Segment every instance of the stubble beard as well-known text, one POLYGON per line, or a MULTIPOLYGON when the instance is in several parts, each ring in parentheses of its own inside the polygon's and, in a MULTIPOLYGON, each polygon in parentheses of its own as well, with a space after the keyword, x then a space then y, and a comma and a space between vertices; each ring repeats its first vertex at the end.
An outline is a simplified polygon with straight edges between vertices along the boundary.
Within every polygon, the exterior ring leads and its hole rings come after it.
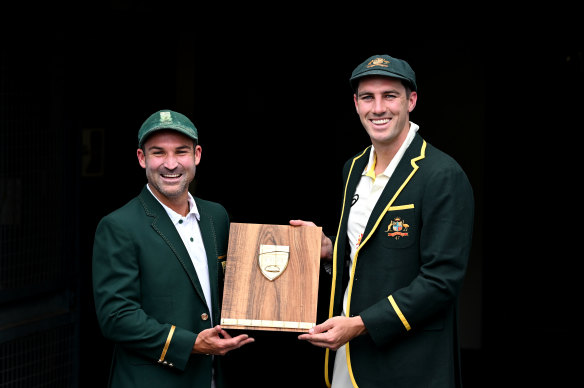
POLYGON ((148 182, 153 188, 164 196, 170 199, 179 198, 187 193, 189 188, 190 183, 194 178, 194 170, 189 177, 185 172, 182 173, 184 178, 180 180, 177 184, 173 185, 165 185, 159 182, 161 181, 160 174, 157 170, 157 172, 148 172, 147 174, 148 182))

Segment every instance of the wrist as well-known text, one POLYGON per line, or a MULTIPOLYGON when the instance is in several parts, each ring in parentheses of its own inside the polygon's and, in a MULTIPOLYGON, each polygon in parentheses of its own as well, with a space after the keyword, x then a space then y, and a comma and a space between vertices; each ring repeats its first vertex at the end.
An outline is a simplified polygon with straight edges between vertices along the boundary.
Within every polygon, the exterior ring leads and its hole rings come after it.
POLYGON ((355 316, 351 318, 353 323, 354 328, 357 336, 367 333, 367 329, 361 317, 359 316, 355 316))

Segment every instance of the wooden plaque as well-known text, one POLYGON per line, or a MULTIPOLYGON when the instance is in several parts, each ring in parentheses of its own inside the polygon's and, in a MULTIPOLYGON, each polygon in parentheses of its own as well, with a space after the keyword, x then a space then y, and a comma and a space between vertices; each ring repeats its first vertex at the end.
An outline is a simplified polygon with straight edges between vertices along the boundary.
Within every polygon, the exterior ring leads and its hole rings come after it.
POLYGON ((225 278, 221 317, 221 327, 226 328, 257 330, 307 332, 316 322, 322 227, 257 224, 231 223, 225 271, 225 278))

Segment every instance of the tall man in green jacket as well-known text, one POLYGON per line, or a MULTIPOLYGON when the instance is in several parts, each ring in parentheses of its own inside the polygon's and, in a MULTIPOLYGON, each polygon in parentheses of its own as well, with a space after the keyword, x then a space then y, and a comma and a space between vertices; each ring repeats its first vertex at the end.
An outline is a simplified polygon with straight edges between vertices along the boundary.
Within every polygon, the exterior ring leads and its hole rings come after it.
POLYGON ((110 386, 122 388, 173 387, 222 387, 220 355, 254 341, 245 334, 233 338, 219 326, 220 286, 223 280, 222 262, 226 259, 229 228, 227 211, 219 204, 194 197, 187 191, 201 159, 201 147, 198 143, 198 131, 191 121, 182 114, 169 110, 163 110, 152 114, 139 129, 137 157, 140 165, 145 169, 148 182, 137 197, 103 218, 98 225, 95 235, 93 255, 93 286, 97 317, 104 336, 115 343, 115 347, 110 375, 110 386))
MULTIPOLYGON (((341 217, 336 237, 329 239, 323 234, 321 258, 332 261, 332 284, 328 319, 298 338, 326 348, 325 382, 334 388, 359 387, 389 387, 393 388, 434 387, 446 388, 461 386, 457 317, 458 294, 466 271, 472 237, 474 206, 472 189, 466 175, 457 162, 425 141, 417 132, 419 127, 408 118, 417 101, 416 75, 407 62, 385 55, 377 55, 367 59, 353 71, 350 81, 353 87, 355 108, 373 144, 346 162, 343 171, 344 193, 341 217)), ((302 220, 290 220, 291 225, 313 224, 302 220)))

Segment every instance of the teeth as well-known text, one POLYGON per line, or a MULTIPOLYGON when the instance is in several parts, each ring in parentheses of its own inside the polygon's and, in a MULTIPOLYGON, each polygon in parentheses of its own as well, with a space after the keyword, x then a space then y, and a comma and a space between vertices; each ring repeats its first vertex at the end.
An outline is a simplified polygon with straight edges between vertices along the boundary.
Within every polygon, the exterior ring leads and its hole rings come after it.
POLYGON ((370 120, 375 124, 384 124, 389 122, 389 119, 380 119, 376 120, 370 120))
POLYGON ((180 174, 162 174, 163 177, 170 178, 176 178, 180 176, 180 174))

